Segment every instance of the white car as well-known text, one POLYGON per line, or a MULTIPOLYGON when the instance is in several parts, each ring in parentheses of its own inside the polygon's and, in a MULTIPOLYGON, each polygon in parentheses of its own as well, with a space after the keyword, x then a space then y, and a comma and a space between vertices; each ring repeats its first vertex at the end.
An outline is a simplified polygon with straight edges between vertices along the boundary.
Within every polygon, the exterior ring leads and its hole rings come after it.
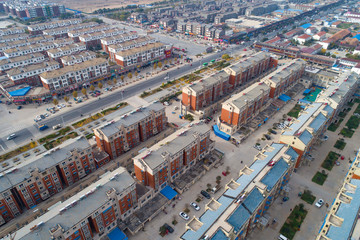
POLYGON ((179 213, 180 217, 181 217, 185 220, 187 220, 185 221, 189 220, 189 216, 185 213, 183 212, 181 212, 179 213))
POLYGON ((7 140, 11 140, 15 138, 16 138, 16 134, 12 134, 8 136, 7 139, 7 140))
POLYGON ((316 207, 321 208, 323 206, 324 202, 322 199, 319 199, 315 204, 316 207))
POLYGON ((44 114, 45 117, 49 117, 49 114, 47 113, 44 114))
POLYGON ((190 203, 191 207, 193 207, 197 212, 198 210, 199 212, 200 208, 196 203, 192 202, 190 203))
POLYGON ((258 150, 261 151, 262 149, 260 145, 255 144, 253 147, 258 150))
POLYGON ((57 107, 60 111, 61 107, 62 109, 61 105, 57 105, 57 107))
POLYGON ((61 104, 61 107, 64 108, 67 106, 65 104, 61 104))

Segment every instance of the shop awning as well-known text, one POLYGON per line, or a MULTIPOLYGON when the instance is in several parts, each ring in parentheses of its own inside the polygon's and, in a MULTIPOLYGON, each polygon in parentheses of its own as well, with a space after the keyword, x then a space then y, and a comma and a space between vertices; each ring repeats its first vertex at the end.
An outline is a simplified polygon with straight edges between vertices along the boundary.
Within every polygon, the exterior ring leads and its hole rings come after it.
POLYGON ((177 197, 177 192, 169 186, 167 186, 162 190, 161 189, 160 193, 170 200, 172 200, 176 195, 177 197))
POLYGON ((30 91, 31 87, 27 87, 19 89, 9 92, 10 95, 14 97, 15 96, 24 96, 30 91))
POLYGON ((292 99, 291 98, 291 97, 288 96, 284 94, 283 94, 279 96, 279 99, 285 102, 286 102, 292 99))

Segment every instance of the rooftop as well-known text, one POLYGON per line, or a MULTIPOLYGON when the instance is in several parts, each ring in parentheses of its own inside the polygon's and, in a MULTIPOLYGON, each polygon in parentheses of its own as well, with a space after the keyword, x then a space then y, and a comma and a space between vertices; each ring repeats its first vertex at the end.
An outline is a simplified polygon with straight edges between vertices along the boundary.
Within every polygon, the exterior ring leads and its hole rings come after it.
POLYGON ((165 46, 164 44, 159 42, 154 42, 156 43, 150 43, 144 46, 137 47, 130 49, 117 52, 116 55, 123 57, 131 56, 135 54, 144 52, 150 50, 154 48, 159 48, 165 46))

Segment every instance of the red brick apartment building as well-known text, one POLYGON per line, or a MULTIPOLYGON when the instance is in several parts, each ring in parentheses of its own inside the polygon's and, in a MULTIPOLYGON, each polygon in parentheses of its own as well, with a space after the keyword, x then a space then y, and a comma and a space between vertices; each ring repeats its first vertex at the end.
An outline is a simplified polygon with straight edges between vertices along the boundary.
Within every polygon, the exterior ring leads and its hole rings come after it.
POLYGON ((205 108, 215 103, 223 97, 229 94, 239 87, 252 82, 257 77, 264 72, 277 66, 277 60, 272 58, 267 52, 259 52, 221 71, 205 79, 203 79, 189 86, 184 87, 182 93, 182 107, 185 112, 188 111, 198 112, 200 114, 208 114, 205 108))
POLYGON ((118 117, 106 124, 95 129, 94 131, 96 139, 97 145, 101 150, 107 152, 112 160, 143 142, 165 129, 167 122, 167 118, 165 114, 165 107, 160 103, 154 103, 146 107, 143 107, 118 117))
MULTIPOLYGON (((7 168, 1 176, 0 193, 0 223, 4 223, 19 215, 25 209, 29 209, 59 192, 64 188, 73 184, 97 169, 96 164, 91 145, 88 142, 84 137, 78 137, 67 142, 59 147, 49 151, 44 154, 24 162, 19 165, 7 168)), ((109 156, 104 152, 103 156, 109 160, 109 156)))
POLYGON ((210 129, 206 124, 198 123, 180 129, 174 133, 133 158, 136 178, 145 185, 155 189, 155 192, 162 189, 177 178, 184 174, 201 159, 208 155, 213 148, 213 143, 210 137, 210 129))

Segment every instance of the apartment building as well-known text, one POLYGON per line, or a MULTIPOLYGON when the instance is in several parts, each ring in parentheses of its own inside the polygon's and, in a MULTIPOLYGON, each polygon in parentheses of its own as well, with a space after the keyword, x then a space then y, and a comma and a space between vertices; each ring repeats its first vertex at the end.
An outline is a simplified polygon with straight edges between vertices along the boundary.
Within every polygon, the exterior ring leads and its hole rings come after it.
POLYGON ((239 93, 233 96, 229 99, 222 103, 221 115, 218 122, 218 126, 220 130, 226 133, 231 135, 237 132, 241 127, 247 123, 264 109, 268 106, 269 100, 270 91, 270 87, 264 83, 260 82, 253 84, 239 93))
POLYGON ((304 73, 305 69, 306 62, 301 59, 295 59, 290 61, 284 65, 280 67, 275 71, 271 73, 261 80, 271 88, 269 98, 276 98, 287 91, 297 83, 304 73))
POLYGON ((78 30, 90 28, 98 26, 99 24, 95 22, 89 22, 85 23, 81 23, 64 27, 61 27, 43 30, 43 35, 54 36, 52 37, 57 38, 68 37, 69 32, 78 30))
POLYGON ((117 64, 123 67, 128 67, 130 66, 146 64, 151 61, 164 59, 166 57, 165 52, 165 46, 164 44, 159 42, 154 42, 156 43, 150 43, 144 46, 134 48, 117 52, 115 56, 115 60, 117 64))
POLYGON ((135 32, 127 32, 129 33, 124 33, 119 35, 113 36, 108 37, 100 39, 101 45, 102 45, 102 49, 108 53, 109 53, 108 48, 109 45, 113 45, 127 41, 129 41, 138 38, 138 34, 135 32))
POLYGON ((12 35, 25 33, 25 28, 21 27, 12 27, 10 28, 1 28, 0 31, 0 36, 3 36, 12 35))
POLYGON ((258 76, 263 73, 272 68, 277 68, 277 60, 272 57, 269 53, 265 52, 259 52, 244 59, 239 62, 232 65, 224 69, 229 75, 229 83, 233 89, 239 86, 241 86, 251 81, 258 76))
POLYGON ((30 36, 29 34, 23 33, 19 33, 21 34, 6 35, 0 36, 0 43, 10 42, 20 40, 24 40, 29 38, 30 36))
POLYGON ((194 123, 182 128, 159 142, 148 149, 143 151, 138 155, 133 158, 135 175, 137 179, 145 185, 155 189, 155 192, 162 189, 169 184, 182 175, 200 160, 209 154, 212 150, 214 145, 210 137, 210 129, 205 123, 194 123))
POLYGON ((0 71, 3 72, 16 67, 21 67, 33 64, 35 64, 43 62, 47 59, 46 56, 40 53, 33 53, 35 54, 31 54, 15 57, 13 58, 9 58, 0 60, 0 71))
POLYGON ((320 141, 322 135, 325 131, 330 123, 334 113, 334 109, 330 105, 319 102, 315 102, 317 103, 308 104, 300 113, 298 118, 291 121, 289 126, 284 130, 282 132, 280 136, 280 143, 288 144, 293 147, 295 151, 299 154, 299 158, 295 165, 295 169, 302 165, 303 160, 311 160, 309 153, 311 150, 313 145, 316 141, 320 141))
POLYGON ((54 45, 58 48, 59 48, 72 44, 74 44, 74 41, 70 38, 61 38, 63 39, 59 39, 53 40, 54 45))
POLYGON ((82 21, 83 20, 76 18, 72 18, 74 19, 69 19, 56 21, 52 21, 44 23, 34 24, 27 26, 27 28, 31 34, 37 34, 42 33, 43 30, 57 28, 65 27, 67 26, 80 24, 82 21))
POLYGON ((323 223, 316 239, 317 240, 325 240, 348 239, 355 239, 359 238, 358 227, 358 215, 360 208, 360 155, 359 151, 358 151, 343 181, 343 183, 336 197, 329 208, 329 213, 325 217, 324 223, 323 223))
POLYGON ((293 171, 295 161, 297 161, 298 155, 292 148, 284 144, 273 143, 267 146, 255 156, 252 164, 241 169, 238 178, 233 179, 225 185, 225 190, 221 196, 216 199, 212 198, 205 206, 205 211, 200 218, 194 217, 189 220, 186 224, 186 232, 179 238, 185 240, 201 239, 206 236, 210 239, 228 239, 229 235, 235 238, 241 240, 247 239, 254 229, 264 227, 263 222, 268 222, 267 212, 277 197, 281 197, 284 195, 286 186, 293 171))
POLYGON ((28 39, 12 41, 13 42, 0 43, 0 54, 3 55, 5 50, 14 48, 23 47, 29 45, 37 44, 40 43, 51 42, 55 39, 51 36, 36 36, 38 37, 28 38, 28 39))
POLYGON ((41 84, 40 74, 55 70, 60 68, 60 64, 55 61, 52 60, 35 64, 34 64, 21 67, 16 67, 6 71, 6 73, 9 78, 15 85, 24 84, 28 84, 32 86, 40 86, 41 84))
POLYGON ((336 77, 335 81, 328 81, 323 90, 317 97, 316 102, 323 102, 329 104, 335 111, 334 115, 341 111, 348 101, 352 102, 355 97, 355 93, 360 85, 359 75, 357 73, 353 72, 346 71, 341 73, 340 75, 336 77))
POLYGON ((135 147, 146 140, 164 130, 167 124, 167 118, 165 114, 165 107, 159 103, 154 103, 146 107, 142 107, 129 113, 117 117, 110 122, 103 125, 95 129, 94 132, 98 148, 108 153, 112 159, 117 157, 135 147))
POLYGON ((100 45, 101 45, 101 39, 113 36, 116 36, 124 33, 124 30, 117 28, 111 28, 113 29, 106 30, 90 33, 84 34, 79 36, 79 41, 85 43, 88 48, 92 47, 96 47, 100 45))
POLYGON ((66 66, 62 68, 55 71, 48 71, 41 74, 40 77, 43 86, 47 89, 54 91, 65 89, 70 89, 88 82, 102 80, 109 76, 109 65, 107 60, 102 58, 96 58, 77 64, 70 66, 66 66))
POLYGON ((125 168, 120 167, 115 170, 104 175, 96 182, 54 208, 27 225, 17 231, 16 239, 69 239, 73 240, 78 239, 88 240, 92 239, 97 240, 102 239, 117 227, 118 222, 127 218, 134 210, 138 208, 138 201, 136 189, 136 183, 125 168))
POLYGON ((47 50, 52 49, 56 47, 54 43, 52 42, 44 42, 42 43, 37 43, 21 47, 13 48, 8 49, 3 52, 6 57, 9 58, 25 55, 38 52, 43 53, 45 54, 47 50))
POLYGON ((96 58, 96 53, 91 51, 83 51, 79 53, 67 56, 61 57, 60 60, 63 66, 69 66, 80 63, 96 58))
MULTIPOLYGON (((79 41, 79 37, 83 35, 97 32, 106 31, 111 29, 111 25, 105 24, 99 24, 99 25, 92 27, 85 28, 81 29, 73 30, 68 32, 68 37, 72 38, 75 42, 77 42, 79 41)), ((122 29, 121 31, 123 31, 122 29)))
POLYGON ((115 44, 107 45, 107 47, 110 59, 113 61, 115 61, 115 56, 117 52, 123 51, 134 48, 139 47, 145 46, 150 43, 154 43, 158 41, 156 39, 149 36, 144 36, 131 40, 130 40, 115 44))
POLYGON ((61 57, 62 57, 70 55, 81 52, 86 50, 86 45, 83 43, 75 43, 73 44, 65 45, 65 46, 57 48, 54 48, 47 51, 47 55, 48 55, 50 59, 59 61, 61 57))
POLYGON ((66 186, 71 185, 92 172, 96 170, 95 164, 93 159, 91 146, 84 137, 79 137, 68 141, 59 147, 49 151, 39 156, 27 160, 22 163, 11 168, 3 172, 1 181, 0 192, 1 199, 13 207, 17 207, 13 211, 8 211, 8 215, 3 213, 3 218, 9 220, 20 214, 24 208, 29 209, 59 192, 66 186))

